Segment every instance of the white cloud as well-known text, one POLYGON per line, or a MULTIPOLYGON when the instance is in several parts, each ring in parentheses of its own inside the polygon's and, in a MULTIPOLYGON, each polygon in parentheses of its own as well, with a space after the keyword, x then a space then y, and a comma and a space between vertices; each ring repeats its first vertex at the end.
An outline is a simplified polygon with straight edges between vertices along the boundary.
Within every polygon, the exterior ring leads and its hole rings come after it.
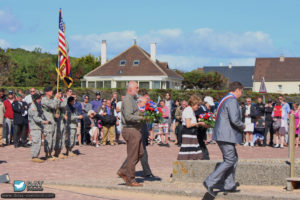
POLYGON ((43 51, 43 48, 39 45, 21 45, 20 48, 30 51, 32 51, 37 48, 41 48, 43 51))
POLYGON ((254 66, 255 64, 255 58, 238 58, 234 59, 234 58, 229 61, 234 65, 232 66, 254 66))
POLYGON ((99 55, 100 54, 101 42, 103 40, 107 40, 108 48, 108 52, 112 52, 112 54, 121 53, 119 52, 123 51, 131 45, 133 44, 133 39, 137 38, 136 32, 132 31, 124 31, 122 32, 112 32, 103 34, 77 35, 71 36, 69 41, 70 43, 70 53, 71 55, 80 56, 85 55, 89 53, 97 54, 99 55), (76 48, 71 48, 74 47, 76 48))
POLYGON ((199 67, 201 67, 210 63, 211 59, 209 58, 204 58, 192 56, 179 56, 169 55, 165 54, 167 55, 158 55, 158 59, 163 62, 166 61, 168 62, 170 67, 174 69, 178 69, 184 71, 190 71, 199 67))
POLYGON ((278 51, 274 46, 272 40, 268 34, 261 31, 250 31, 241 33, 216 31, 209 28, 200 28, 190 32, 184 32, 180 29, 169 29, 153 30, 143 34, 138 34, 134 31, 111 32, 109 33, 84 35, 74 35, 70 37, 70 55, 75 56, 81 56, 90 53, 96 55, 100 55, 101 40, 107 40, 107 54, 112 57, 122 52, 133 44, 133 39, 137 39, 137 44, 149 52, 150 42, 157 42, 157 57, 163 61, 168 61, 171 67, 183 69, 192 69, 206 65, 219 65, 216 63, 223 62, 227 65, 230 61, 235 65, 254 65, 254 61, 255 57, 280 55, 278 51))
POLYGON ((10 44, 6 41, 4 39, 0 39, 0 48, 4 49, 10 47, 10 44))
POLYGON ((0 10, 0 31, 9 32, 14 32, 18 31, 21 27, 21 23, 20 22, 10 11, 4 10, 0 10))

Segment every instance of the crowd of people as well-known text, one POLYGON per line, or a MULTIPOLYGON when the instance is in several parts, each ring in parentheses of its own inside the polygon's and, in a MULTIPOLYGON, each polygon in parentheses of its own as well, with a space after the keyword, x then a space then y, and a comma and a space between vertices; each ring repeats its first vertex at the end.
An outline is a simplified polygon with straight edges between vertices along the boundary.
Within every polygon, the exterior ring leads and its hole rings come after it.
MULTIPOLYGON (((11 144, 17 147, 32 147, 32 155, 33 161, 40 162, 44 161, 38 158, 41 144, 43 144, 47 159, 63 158, 67 155, 73 156, 72 148, 76 145, 91 145, 96 147, 108 145, 124 144, 122 137, 122 117, 121 112, 124 96, 118 97, 118 93, 114 92, 111 98, 101 98, 100 92, 95 93, 95 99, 91 100, 89 95, 83 95, 81 103, 75 93, 69 88, 65 92, 54 90, 50 87, 46 87, 41 95, 32 87, 29 94, 25 96, 24 91, 8 91, 7 96, 2 88, 0 92, 0 147, 11 144), (65 156, 61 151, 66 147, 65 156)), ((169 147, 172 141, 181 148, 177 159, 209 159, 209 154, 206 145, 215 143, 212 139, 213 129, 203 122, 199 122, 199 116, 209 112, 216 113, 215 104, 212 97, 205 97, 202 101, 199 97, 193 96, 187 101, 173 100, 170 92, 165 94, 165 98, 157 101, 157 105, 162 111, 162 120, 158 123, 148 123, 144 131, 144 143, 151 146, 155 143, 163 147, 169 147)), ((248 97, 245 102, 239 103, 242 115, 242 120, 245 125, 243 141, 243 146, 264 146, 268 145, 277 148, 283 148, 288 142, 288 121, 290 114, 294 114, 296 119, 296 146, 299 147, 300 119, 300 104, 294 103, 292 110, 282 95, 275 101, 269 99, 265 105, 260 96, 255 104, 248 97)), ((150 101, 150 96, 146 93, 139 96, 136 100, 141 109, 150 101)))

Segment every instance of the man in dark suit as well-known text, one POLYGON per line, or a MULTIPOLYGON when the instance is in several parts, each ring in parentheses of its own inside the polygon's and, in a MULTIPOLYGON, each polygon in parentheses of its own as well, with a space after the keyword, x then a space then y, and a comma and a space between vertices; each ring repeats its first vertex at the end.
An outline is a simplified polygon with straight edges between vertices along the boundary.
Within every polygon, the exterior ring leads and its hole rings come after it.
MULTIPOLYGON (((209 153, 205 143, 205 141, 207 138, 206 131, 207 133, 207 128, 201 126, 197 128, 197 138, 203 155, 202 160, 210 160, 209 153)), ((197 120, 197 122, 200 116, 201 115, 205 114, 209 112, 209 108, 206 106, 207 102, 203 102, 205 103, 201 105, 198 110, 195 111, 195 113, 197 120)))
POLYGON ((239 144, 242 143, 242 134, 245 127, 242 121, 242 117, 240 107, 238 103, 237 99, 241 97, 243 92, 243 85, 238 82, 234 82, 230 84, 229 89, 230 93, 222 99, 218 106, 217 113, 217 117, 213 135, 213 138, 217 143, 223 155, 224 162, 218 165, 214 171, 207 177, 203 184, 207 189, 209 194, 214 197, 216 195, 213 190, 218 185, 222 185, 222 189, 227 192, 236 192, 236 189, 239 184, 235 182, 235 172, 238 160, 238 156, 236 151, 235 144, 239 144))
POLYGON ((14 114, 14 130, 13 137, 15 149, 16 148, 20 146, 27 147, 26 140, 26 133, 28 129, 28 108, 27 103, 22 101, 22 95, 20 94, 16 94, 16 101, 12 103, 12 106, 14 114), (21 139, 21 143, 19 143, 20 137, 21 139))

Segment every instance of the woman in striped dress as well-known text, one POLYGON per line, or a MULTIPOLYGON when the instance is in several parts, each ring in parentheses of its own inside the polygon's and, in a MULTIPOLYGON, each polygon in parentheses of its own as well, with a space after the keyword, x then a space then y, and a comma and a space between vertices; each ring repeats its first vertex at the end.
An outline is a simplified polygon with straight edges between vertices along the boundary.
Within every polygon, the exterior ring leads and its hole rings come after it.
POLYGON ((200 160, 202 157, 202 152, 199 145, 197 138, 197 127, 200 126, 207 127, 205 123, 203 122, 197 122, 195 114, 195 111, 199 108, 201 101, 198 97, 194 96, 193 96, 189 99, 188 104, 190 105, 186 108, 185 108, 182 114, 182 123, 183 127, 182 132, 182 143, 178 156, 177 160, 200 160))

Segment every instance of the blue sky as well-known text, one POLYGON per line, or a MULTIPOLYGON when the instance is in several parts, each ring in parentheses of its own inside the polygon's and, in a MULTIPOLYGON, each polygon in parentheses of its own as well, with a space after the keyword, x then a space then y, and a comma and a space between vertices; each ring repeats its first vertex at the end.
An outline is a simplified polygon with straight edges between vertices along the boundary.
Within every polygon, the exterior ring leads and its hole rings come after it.
POLYGON ((23 1, 17 0, 0 0, 0 48, 23 48, 31 50, 39 46, 44 52, 57 53, 58 23, 58 9, 62 8, 64 20, 66 24, 66 36, 70 46, 70 55, 78 57, 86 55, 90 53, 96 56, 100 55, 100 46, 101 40, 107 40, 107 48, 108 58, 112 58, 132 45, 135 38, 139 46, 149 52, 151 42, 157 42, 157 58, 162 61, 168 61, 171 68, 178 68, 186 71, 207 65, 227 65, 231 62, 235 65, 254 65, 255 57, 279 57, 280 53, 285 56, 294 57, 300 55, 300 1, 296 0, 253 0, 249 1, 231 0, 222 1, 213 0, 209 1, 205 0, 153 0, 149 1, 137 0, 87 0, 83 1, 77 0, 52 1, 30 0, 23 1))

